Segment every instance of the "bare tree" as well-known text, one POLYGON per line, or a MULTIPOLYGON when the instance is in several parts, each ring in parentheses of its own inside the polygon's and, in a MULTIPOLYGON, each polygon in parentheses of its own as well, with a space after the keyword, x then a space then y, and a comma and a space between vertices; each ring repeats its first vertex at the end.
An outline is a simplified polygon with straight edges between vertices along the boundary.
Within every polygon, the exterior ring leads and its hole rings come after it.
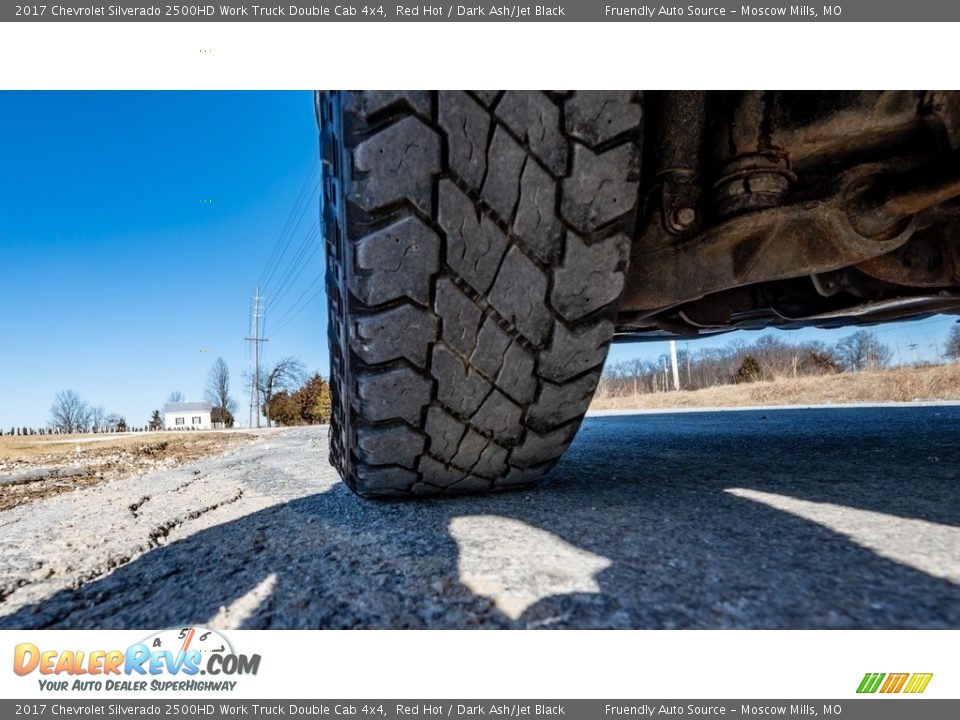
POLYGON ((179 403, 184 402, 185 399, 183 393, 179 391, 172 391, 169 395, 167 399, 167 403, 179 403))
POLYGON ((892 355, 889 347, 880 341, 876 333, 864 330, 863 329, 841 339, 837 346, 837 355, 840 362, 847 371, 858 371, 868 369, 880 369, 889 365, 892 355))
POLYGON ((89 419, 90 429, 94 432, 102 432, 105 428, 106 410, 101 406, 89 408, 89 419))
POLYGON ((73 390, 67 390, 57 393, 51 411, 51 419, 49 424, 52 428, 64 433, 75 433, 86 432, 90 424, 90 409, 85 401, 73 390))
POLYGON ((257 386, 262 398, 262 406, 263 412, 267 419, 267 426, 270 426, 271 419, 268 410, 271 402, 277 394, 283 391, 291 391, 296 389, 304 382, 305 374, 304 366, 297 358, 287 356, 281 359, 270 368, 262 369, 257 386))
POLYGON ((209 373, 206 387, 204 393, 204 397, 213 407, 211 414, 211 418, 214 423, 221 423, 227 427, 232 427, 234 422, 233 416, 236 411, 236 404, 230 396, 230 375, 228 367, 222 357, 218 357, 209 373))
MULTIPOLYGON (((683 350, 678 351, 678 361, 686 377, 685 389, 694 390, 737 382, 787 376, 817 376, 839 372, 841 368, 837 350, 821 342, 792 343, 784 339, 762 336, 751 345, 743 342, 729 343, 724 347, 703 348, 694 353, 683 350)), ((658 357, 636 358, 608 364, 603 373, 601 389, 608 396, 623 396, 661 391, 670 384, 666 372, 670 359, 665 354, 658 357)))

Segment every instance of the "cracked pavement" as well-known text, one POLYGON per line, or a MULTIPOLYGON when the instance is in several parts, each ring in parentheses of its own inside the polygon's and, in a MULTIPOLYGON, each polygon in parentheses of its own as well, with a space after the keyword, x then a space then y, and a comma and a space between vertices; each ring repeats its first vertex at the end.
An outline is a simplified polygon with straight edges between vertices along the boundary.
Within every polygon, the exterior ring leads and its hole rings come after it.
POLYGON ((0 628, 159 628, 189 623, 219 628, 731 628, 960 628, 960 406, 684 412, 589 417, 568 453, 540 488, 496 495, 395 502, 363 500, 349 493, 327 462, 327 427, 264 430, 255 442, 232 449, 226 455, 61 494, 0 512, 0 628))

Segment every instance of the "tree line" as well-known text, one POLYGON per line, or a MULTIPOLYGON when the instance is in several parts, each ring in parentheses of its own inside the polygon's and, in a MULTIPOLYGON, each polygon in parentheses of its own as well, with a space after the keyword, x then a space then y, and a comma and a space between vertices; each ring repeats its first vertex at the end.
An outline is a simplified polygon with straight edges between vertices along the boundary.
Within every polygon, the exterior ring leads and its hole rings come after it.
MULTIPOLYGON (((752 343, 736 340, 723 347, 692 351, 684 344, 679 345, 677 353, 680 387, 686 390, 695 390, 721 385, 768 380, 784 377, 798 377, 889 368, 893 357, 891 350, 874 331, 860 330, 840 339, 834 346, 820 341, 792 342, 775 335, 763 335, 752 343)), ((673 389, 672 362, 669 354, 665 353, 653 359, 635 359, 609 364, 604 371, 599 392, 609 395, 643 394, 673 389)), ((953 325, 944 347, 944 355, 953 360, 960 360, 960 325, 953 325)))
MULTIPOLYGON (((294 425, 322 424, 329 422, 331 410, 329 384, 316 372, 308 374, 300 360, 286 356, 274 364, 262 368, 258 378, 246 376, 246 381, 256 385, 267 427, 274 423, 287 426, 294 425)), ((9 432, 0 428, 0 435, 20 436, 62 434, 141 432, 162 430, 165 426, 161 410, 153 410, 147 424, 140 426, 131 426, 123 415, 106 411, 102 406, 91 405, 74 390, 68 389, 57 393, 50 409, 50 418, 46 427, 10 427, 9 432)), ((231 395, 231 376, 227 363, 219 356, 209 371, 203 393, 204 400, 211 405, 211 421, 221 427, 234 428, 238 404, 231 395)), ((184 393, 174 390, 167 397, 167 403, 185 402, 184 393)))
POLYGON ((109 433, 139 431, 146 431, 149 426, 135 427, 130 426, 122 415, 115 413, 109 413, 101 406, 94 406, 84 401, 75 390, 64 390, 56 394, 51 410, 51 418, 47 427, 38 428, 26 427, 11 427, 8 433, 0 429, 0 435, 14 436, 85 433, 109 433))

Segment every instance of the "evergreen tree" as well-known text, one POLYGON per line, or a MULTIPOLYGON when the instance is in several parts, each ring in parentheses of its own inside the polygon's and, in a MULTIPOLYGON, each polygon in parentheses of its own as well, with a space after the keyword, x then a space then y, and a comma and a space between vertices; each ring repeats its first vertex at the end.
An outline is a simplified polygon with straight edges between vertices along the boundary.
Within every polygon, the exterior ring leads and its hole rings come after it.
POLYGON ((734 382, 738 384, 754 382, 760 379, 762 374, 761 368, 759 362, 753 356, 749 356, 744 357, 739 367, 734 376, 734 382))
POLYGON ((955 361, 960 360, 960 324, 954 324, 951 328, 945 347, 945 355, 949 358, 955 361))

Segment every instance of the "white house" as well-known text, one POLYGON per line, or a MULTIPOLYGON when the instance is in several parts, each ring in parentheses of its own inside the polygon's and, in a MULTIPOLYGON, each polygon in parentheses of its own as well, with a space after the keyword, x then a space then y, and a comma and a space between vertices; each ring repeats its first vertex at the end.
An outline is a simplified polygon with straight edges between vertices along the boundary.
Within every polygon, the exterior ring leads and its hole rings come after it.
POLYGON ((208 402, 181 402, 179 403, 165 403, 164 408, 164 421, 166 430, 208 430, 212 429, 211 413, 212 407, 208 402))

